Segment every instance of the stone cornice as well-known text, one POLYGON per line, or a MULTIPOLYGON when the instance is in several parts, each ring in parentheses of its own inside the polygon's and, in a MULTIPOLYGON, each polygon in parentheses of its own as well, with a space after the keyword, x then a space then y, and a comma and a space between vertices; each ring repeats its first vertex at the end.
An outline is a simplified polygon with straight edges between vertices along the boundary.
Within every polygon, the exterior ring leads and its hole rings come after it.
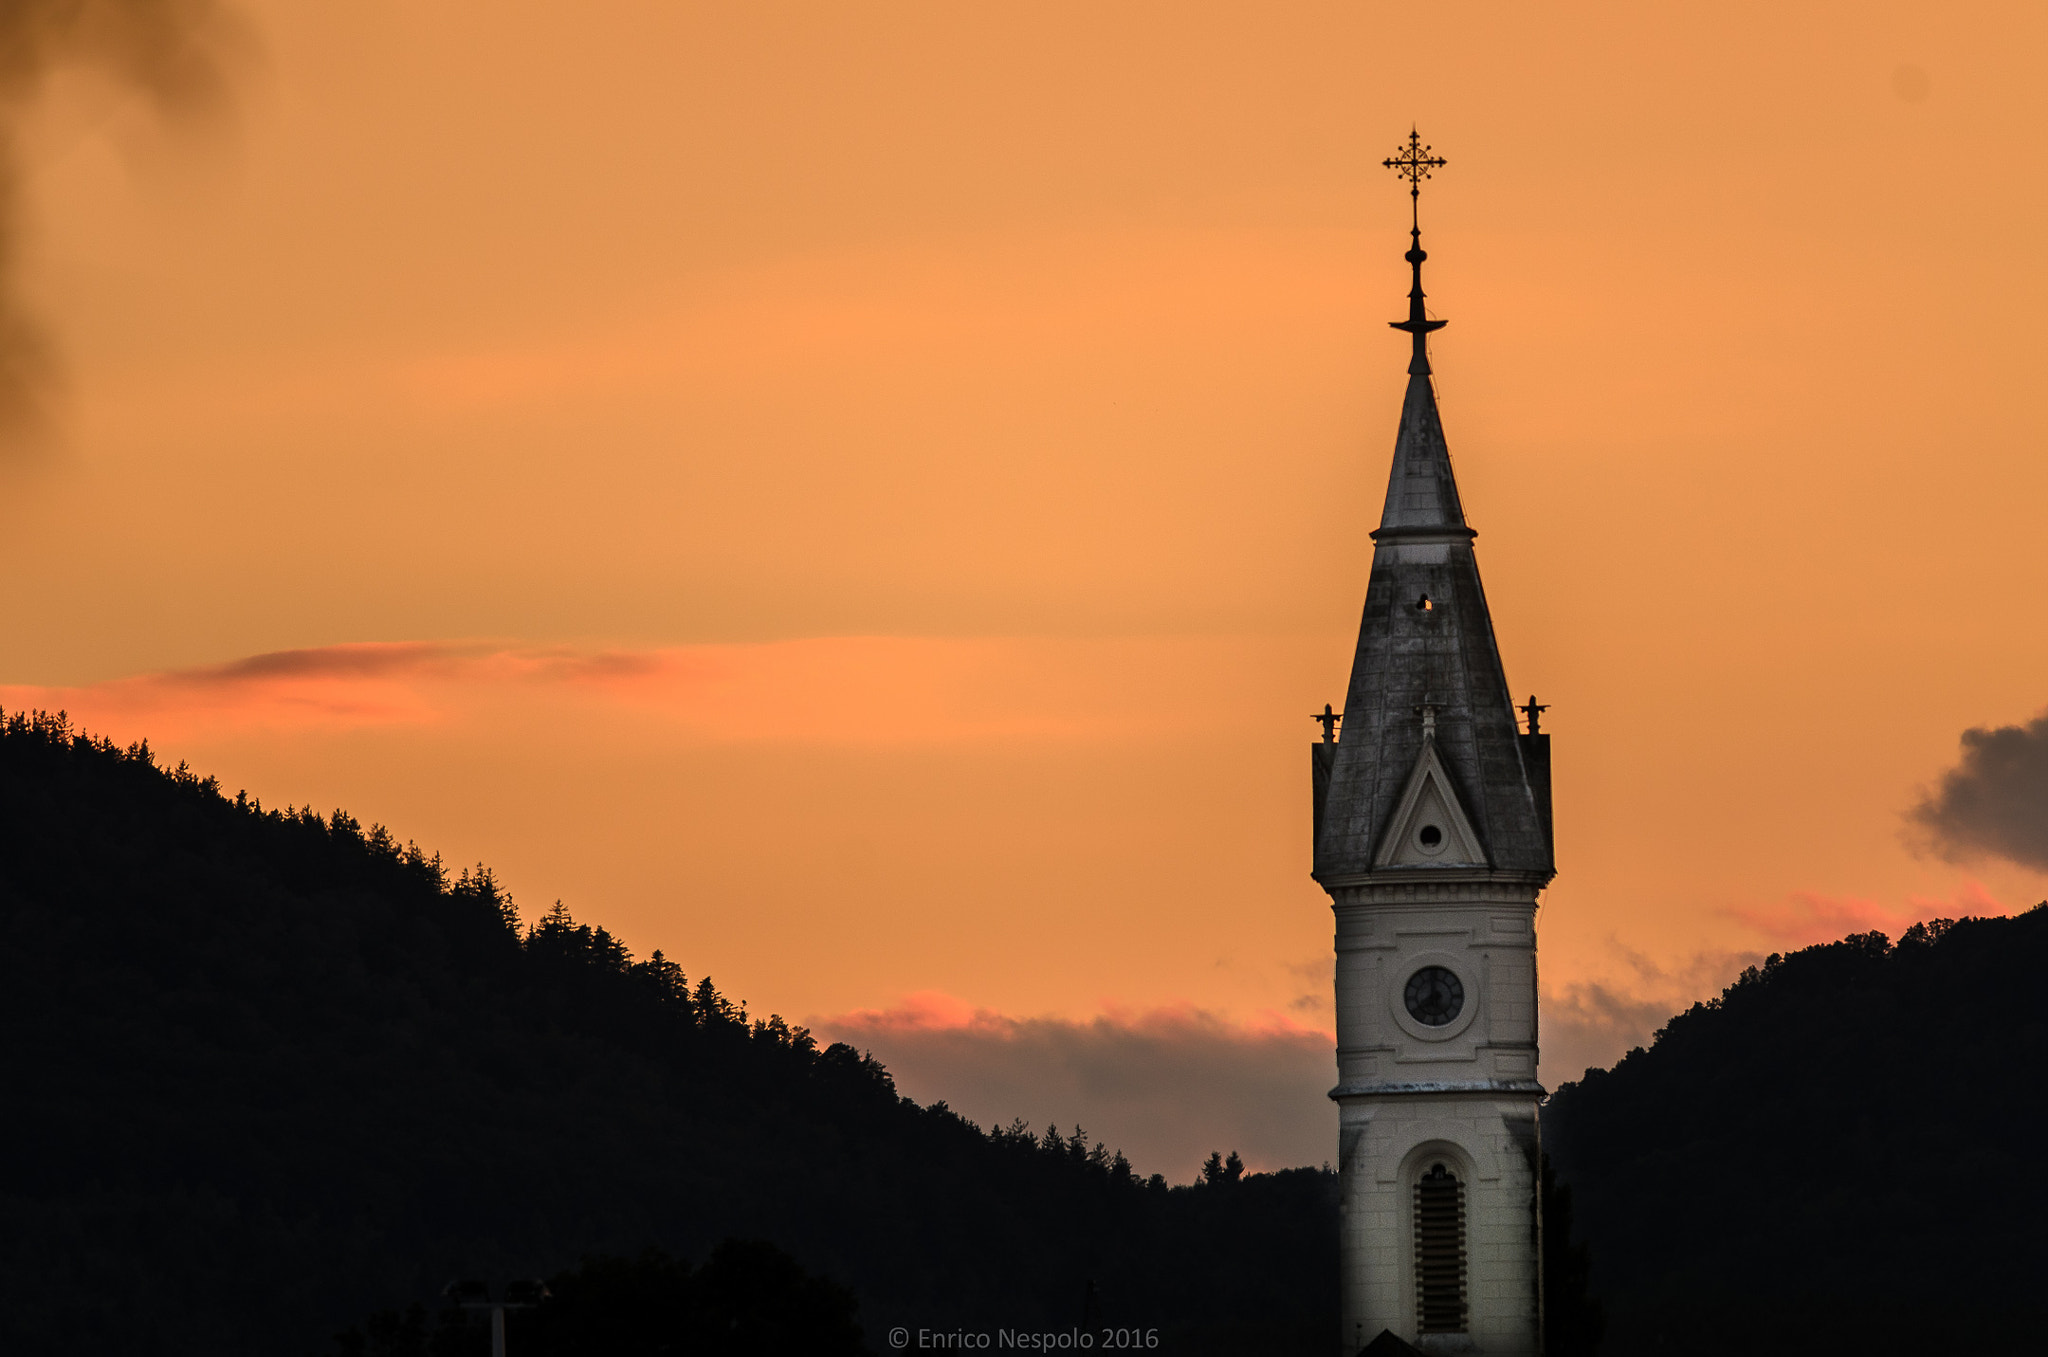
POLYGON ((1394 1082, 1394 1081, 1340 1085, 1329 1091, 1328 1098, 1340 1101, 1350 1098, 1401 1098, 1511 1095, 1517 1097, 1545 1097, 1547 1092, 1536 1080, 1448 1080, 1442 1081, 1394 1082))
POLYGON ((1387 879, 1377 876, 1372 879, 1355 879, 1340 885, 1325 884, 1335 909, 1375 906, 1457 904, 1535 907, 1542 884, 1525 874, 1505 873, 1464 874, 1459 879, 1387 879))
POLYGON ((1525 885, 1539 890, 1555 877, 1555 871, 1539 872, 1495 869, 1475 866, 1453 867, 1403 866, 1325 876, 1312 872, 1311 877, 1328 892, 1334 893, 1341 889, 1372 885, 1449 882, 1478 882, 1525 885))
POLYGON ((1478 535, 1476 530, 1463 526, 1437 525, 1383 527, 1369 532, 1368 536, 1375 542, 1424 543, 1446 543, 1471 542, 1478 535))

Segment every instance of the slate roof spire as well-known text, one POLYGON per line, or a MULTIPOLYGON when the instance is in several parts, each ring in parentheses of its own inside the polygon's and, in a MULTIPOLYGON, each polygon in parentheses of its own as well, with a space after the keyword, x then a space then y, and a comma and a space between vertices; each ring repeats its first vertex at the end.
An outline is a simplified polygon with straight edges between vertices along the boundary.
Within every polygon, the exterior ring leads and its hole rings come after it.
MULTIPOLYGON (((1315 877, 1326 886, 1385 875, 1475 869, 1469 853, 1431 858, 1394 842, 1424 781, 1446 786, 1477 841, 1482 870, 1545 882, 1553 873, 1547 734, 1522 734, 1497 647, 1473 547, 1474 531, 1466 524, 1431 380, 1425 337, 1446 323, 1426 317, 1421 277, 1419 218, 1411 224, 1409 317, 1392 325, 1413 337, 1409 377, 1375 549, 1338 743, 1315 746, 1315 877)), ((1419 197, 1419 182, 1445 163, 1412 133, 1402 153, 1386 162, 1411 182, 1411 201, 1419 197)))

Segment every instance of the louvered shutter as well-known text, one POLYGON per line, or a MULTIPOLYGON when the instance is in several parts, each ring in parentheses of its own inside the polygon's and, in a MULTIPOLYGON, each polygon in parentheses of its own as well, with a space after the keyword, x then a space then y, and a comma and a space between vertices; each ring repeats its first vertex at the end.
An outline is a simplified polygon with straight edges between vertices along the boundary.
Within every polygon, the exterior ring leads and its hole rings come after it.
POLYGON ((1423 1175, 1415 1187, 1414 1224, 1418 1328, 1420 1333, 1463 1333, 1466 1329, 1465 1225, 1462 1183, 1440 1162, 1423 1175))

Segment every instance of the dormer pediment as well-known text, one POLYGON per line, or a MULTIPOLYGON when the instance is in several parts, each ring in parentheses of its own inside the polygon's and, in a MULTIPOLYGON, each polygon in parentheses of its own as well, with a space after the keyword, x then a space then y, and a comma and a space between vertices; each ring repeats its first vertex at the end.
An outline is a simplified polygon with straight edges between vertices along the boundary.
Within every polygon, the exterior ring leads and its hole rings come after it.
POLYGON ((1389 823, 1389 828, 1374 857, 1374 868, 1433 866, 1484 867, 1490 865, 1477 833, 1456 794, 1432 738, 1426 738, 1389 823))

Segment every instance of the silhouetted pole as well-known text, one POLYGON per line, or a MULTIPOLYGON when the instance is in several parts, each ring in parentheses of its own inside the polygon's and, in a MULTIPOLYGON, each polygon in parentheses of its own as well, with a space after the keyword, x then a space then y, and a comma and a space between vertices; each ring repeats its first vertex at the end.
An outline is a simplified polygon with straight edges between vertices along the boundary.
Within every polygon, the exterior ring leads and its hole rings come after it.
POLYGON ((469 1280, 449 1283, 442 1294, 464 1309, 488 1309, 491 1313, 491 1333, 492 1357, 506 1357, 505 1312, 510 1309, 532 1308, 551 1294, 545 1284, 539 1280, 517 1281, 507 1284, 505 1301, 489 1300, 487 1285, 480 1281, 469 1280))

